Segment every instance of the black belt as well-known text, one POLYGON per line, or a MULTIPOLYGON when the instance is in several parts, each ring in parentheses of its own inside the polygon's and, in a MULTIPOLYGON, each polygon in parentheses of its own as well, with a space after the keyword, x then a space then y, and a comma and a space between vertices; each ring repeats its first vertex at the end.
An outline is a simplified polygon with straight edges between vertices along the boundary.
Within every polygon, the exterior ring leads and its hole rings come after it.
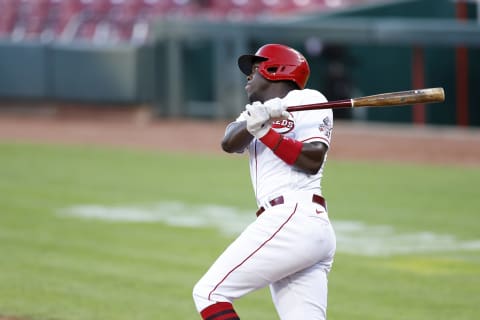
MULTIPOLYGON (((326 208, 326 200, 321 196, 313 193, 312 198, 312 202, 315 203, 319 204, 325 208, 326 208)), ((273 199, 269 201, 270 206, 274 206, 284 204, 284 199, 283 195, 273 199)), ((262 206, 257 210, 256 215, 257 217, 261 215, 265 210, 266 209, 262 206)))

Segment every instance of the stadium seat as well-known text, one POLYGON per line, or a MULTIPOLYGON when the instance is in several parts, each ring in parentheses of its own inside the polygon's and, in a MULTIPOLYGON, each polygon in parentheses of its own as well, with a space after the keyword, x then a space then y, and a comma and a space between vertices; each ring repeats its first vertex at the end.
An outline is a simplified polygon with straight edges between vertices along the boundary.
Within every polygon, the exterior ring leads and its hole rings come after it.
POLYGON ((22 0, 20 1, 15 1, 16 5, 16 11, 13 22, 14 26, 10 33, 11 37, 10 38, 16 41, 21 41, 27 39, 40 39, 42 34, 46 28, 50 11, 50 0, 22 0))
POLYGON ((233 8, 232 3, 232 1, 228 0, 211 0, 209 4, 208 9, 207 15, 210 19, 217 20, 221 20, 225 18, 230 10, 233 8))
POLYGON ((84 0, 84 7, 79 18, 78 28, 75 33, 75 39, 91 41, 97 41, 99 42, 108 40, 108 35, 106 32, 105 25, 113 5, 110 0, 84 0))
POLYGON ((262 1, 266 7, 268 12, 274 14, 285 14, 292 13, 292 10, 296 9, 295 8, 295 6, 291 0, 262 0, 262 1))
POLYGON ((263 13, 265 9, 265 5, 262 1, 254 0, 212 0, 210 5, 209 12, 209 18, 217 20, 221 19, 234 20, 250 20, 255 18, 263 13))
POLYGON ((142 0, 123 0, 112 12, 109 19, 110 27, 110 40, 114 42, 126 42, 143 43, 147 40, 149 29, 149 23, 147 19, 148 15, 147 14, 150 4, 142 0))
POLYGON ((54 7, 56 10, 51 22, 51 28, 55 39, 71 40, 73 37, 73 30, 71 29, 76 29, 76 24, 78 24, 79 17, 84 9, 84 3, 80 0, 57 0, 57 5, 54 7))
POLYGON ((14 29, 17 17, 18 1, 16 0, 0 0, 0 38, 5 38, 10 36, 14 29))
MULTIPOLYGON (((325 0, 325 6, 332 9, 347 5, 347 0, 325 0)), ((356 0, 358 1, 354 1, 348 5, 353 6, 356 4, 361 4, 362 0, 356 0)), ((365 2, 364 0, 363 2, 365 2)))
POLYGON ((50 0, 29 0, 28 2, 27 11, 25 15, 24 30, 24 39, 37 39, 41 38, 42 32, 46 30, 49 16, 50 8, 51 3, 50 0))
POLYGON ((152 6, 152 17, 160 17, 162 16, 167 17, 188 17, 199 16, 203 11, 204 7, 200 1, 190 0, 156 0, 152 6))
POLYGON ((48 41, 54 38, 53 26, 55 21, 59 15, 59 6, 60 4, 59 0, 23 0, 19 2, 18 14, 16 18, 15 28, 12 33, 12 39, 16 41, 29 40, 37 40, 48 41))
POLYGON ((298 12, 304 13, 323 10, 325 9, 325 0, 292 0, 294 6, 294 10, 298 12))
MULTIPOLYGON (((307 13, 315 11, 324 10, 326 7, 326 1, 330 1, 328 0, 262 0, 269 9, 269 12, 274 15, 287 15, 292 14, 307 13)), ((329 0, 331 1, 341 2, 342 0, 329 0)))

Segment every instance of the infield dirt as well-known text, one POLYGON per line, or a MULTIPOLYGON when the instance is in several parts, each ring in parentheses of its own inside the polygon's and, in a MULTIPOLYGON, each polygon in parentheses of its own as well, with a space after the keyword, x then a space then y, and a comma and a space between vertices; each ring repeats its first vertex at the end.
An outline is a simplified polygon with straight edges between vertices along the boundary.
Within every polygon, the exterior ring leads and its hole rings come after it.
MULTIPOLYGON (((91 145, 105 145, 149 150, 170 151, 198 154, 222 153, 220 143, 227 121, 168 119, 109 118, 96 119, 21 116, 15 115, 1 115, 0 120, 0 141, 13 141, 91 145)), ((337 121, 335 124, 331 149, 329 153, 329 159, 416 163, 480 167, 480 129, 365 123, 345 122, 337 121)))

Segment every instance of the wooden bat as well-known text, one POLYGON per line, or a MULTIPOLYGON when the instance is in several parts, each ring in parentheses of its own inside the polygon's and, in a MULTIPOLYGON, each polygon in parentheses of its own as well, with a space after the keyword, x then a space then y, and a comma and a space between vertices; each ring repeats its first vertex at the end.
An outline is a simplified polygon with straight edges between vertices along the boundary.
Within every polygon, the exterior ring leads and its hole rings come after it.
POLYGON ((426 103, 436 103, 444 101, 445 97, 443 88, 440 87, 436 88, 427 88, 414 90, 386 93, 349 99, 312 104, 287 107, 287 111, 291 112, 308 110, 342 108, 367 107, 376 107, 399 106, 426 103))

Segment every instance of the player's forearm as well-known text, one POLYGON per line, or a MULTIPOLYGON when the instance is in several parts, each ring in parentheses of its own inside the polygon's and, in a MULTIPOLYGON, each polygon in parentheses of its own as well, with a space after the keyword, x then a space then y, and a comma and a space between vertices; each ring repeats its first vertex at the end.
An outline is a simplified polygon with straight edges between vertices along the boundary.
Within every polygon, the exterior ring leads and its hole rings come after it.
POLYGON ((324 161, 325 155, 327 151, 327 147, 322 143, 319 142, 315 143, 303 143, 302 150, 295 163, 294 164, 295 167, 309 174, 316 174, 320 169, 324 161))
POLYGON ((253 137, 247 130, 245 121, 237 121, 229 124, 226 129, 224 137, 221 143, 222 149, 226 152, 230 153, 239 152, 243 152, 244 150, 249 144, 252 141, 253 137))

